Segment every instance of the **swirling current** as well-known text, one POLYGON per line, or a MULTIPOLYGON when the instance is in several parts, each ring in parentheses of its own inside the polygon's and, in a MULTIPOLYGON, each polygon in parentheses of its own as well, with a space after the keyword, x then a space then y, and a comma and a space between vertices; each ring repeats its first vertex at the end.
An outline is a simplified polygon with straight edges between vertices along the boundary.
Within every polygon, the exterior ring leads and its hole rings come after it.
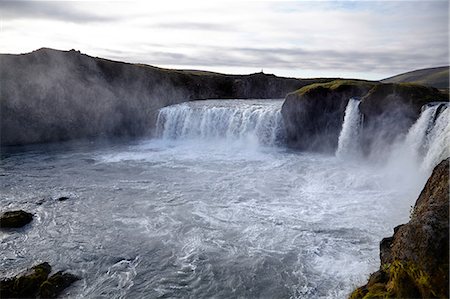
MULTIPOLYGON (((414 157, 417 172, 411 180, 394 183, 403 173, 392 170, 389 165, 328 155, 293 151, 283 147, 283 126, 280 114, 281 100, 229 100, 196 102, 163 108, 158 119, 158 137, 149 139, 103 143, 76 142, 3 149, 1 164, 1 192, 2 210, 23 209, 32 212, 35 216, 31 224, 19 230, 0 231, 2 276, 10 276, 39 262, 48 261, 57 270, 67 270, 83 278, 65 291, 63 297, 76 298, 344 298, 355 287, 365 282, 367 275, 379 266, 378 245, 381 238, 392 234, 392 228, 408 220, 410 210, 431 169, 414 157), (57 201, 59 196, 68 196, 69 200, 57 201)), ((415 133, 425 138, 426 132, 413 127, 415 133)), ((399 159, 391 157, 397 167, 399 159)))

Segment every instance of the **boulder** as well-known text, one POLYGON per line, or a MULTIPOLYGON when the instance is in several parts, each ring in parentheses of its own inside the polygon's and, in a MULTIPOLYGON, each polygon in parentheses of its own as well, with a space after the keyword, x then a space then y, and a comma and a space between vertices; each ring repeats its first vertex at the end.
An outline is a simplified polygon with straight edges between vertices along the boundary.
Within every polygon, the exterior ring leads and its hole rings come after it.
POLYGON ((19 228, 24 226, 33 220, 33 215, 30 213, 26 212, 22 210, 18 210, 16 211, 10 211, 4 212, 0 218, 0 228, 19 228))
POLYGON ((372 298, 376 297, 405 298, 449 298, 449 169, 449 157, 435 168, 416 202, 411 218, 409 222, 396 228, 392 237, 384 239, 380 245, 380 253, 381 265, 380 270, 372 274, 367 284, 357 289, 351 294, 350 298, 372 298))
POLYGON ((66 288, 79 279, 78 277, 72 274, 60 271, 54 274, 41 284, 39 291, 40 298, 55 298, 66 288))
POLYGON ((317 83, 306 86, 292 93, 288 94, 283 104, 281 111, 286 128, 286 140, 289 146, 303 150, 333 151, 337 148, 338 138, 341 130, 346 107, 350 98, 355 97, 362 97, 373 87, 377 84, 376 82, 356 80, 336 80, 328 83, 317 83))
POLYGON ((66 288, 79 279, 78 277, 72 274, 60 271, 49 277, 52 267, 46 262, 45 262, 33 267, 21 275, 15 277, 3 279, 0 282, 0 293, 2 298, 55 298, 66 288))
POLYGON ((22 275, 7 279, 1 280, 0 287, 0 293, 3 298, 34 298, 37 296, 39 288, 44 281, 46 281, 51 271, 51 267, 47 262, 40 264, 33 267, 22 275))

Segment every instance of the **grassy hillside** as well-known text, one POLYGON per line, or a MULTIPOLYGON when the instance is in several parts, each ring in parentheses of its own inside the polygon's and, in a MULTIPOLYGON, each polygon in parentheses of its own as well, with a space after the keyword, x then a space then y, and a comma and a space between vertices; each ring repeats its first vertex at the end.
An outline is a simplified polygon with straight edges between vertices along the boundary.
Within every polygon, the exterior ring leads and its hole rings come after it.
POLYGON ((401 74, 382 80, 383 83, 415 83, 428 86, 434 87, 440 89, 449 89, 449 69, 448 65, 443 67, 429 68, 425 69, 417 70, 401 74))

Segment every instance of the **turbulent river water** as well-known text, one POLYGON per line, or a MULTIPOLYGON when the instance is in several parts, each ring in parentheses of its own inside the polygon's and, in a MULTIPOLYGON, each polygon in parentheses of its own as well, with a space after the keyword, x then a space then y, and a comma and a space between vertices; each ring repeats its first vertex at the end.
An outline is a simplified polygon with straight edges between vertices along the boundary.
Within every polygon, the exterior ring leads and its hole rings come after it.
MULTIPOLYGON (((31 224, 17 231, 0 231, 2 253, 0 262, 1 276, 9 276, 40 261, 48 261, 57 270, 68 270, 83 277, 62 295, 73 298, 344 298, 355 287, 365 282, 368 274, 379 266, 379 241, 392 233, 393 227, 408 220, 409 212, 429 173, 430 167, 423 168, 417 160, 404 162, 392 156, 384 163, 287 150, 283 145, 283 125, 280 113, 282 100, 248 101, 228 100, 195 102, 162 108, 158 120, 158 136, 152 139, 119 143, 67 143, 3 149, 1 165, 1 192, 2 210, 23 209, 36 214, 31 224), (69 200, 57 201, 59 196, 68 196, 69 200)), ((415 128, 415 140, 429 135, 426 130, 415 128)), ((421 128, 429 124, 424 120, 421 128)))

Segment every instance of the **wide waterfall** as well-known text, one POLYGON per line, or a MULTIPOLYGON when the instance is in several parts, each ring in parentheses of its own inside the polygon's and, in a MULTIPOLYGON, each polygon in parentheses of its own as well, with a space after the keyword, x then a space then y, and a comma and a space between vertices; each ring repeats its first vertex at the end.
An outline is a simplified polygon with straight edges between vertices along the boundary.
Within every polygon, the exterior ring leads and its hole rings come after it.
POLYGON ((209 140, 226 139, 230 141, 256 142, 262 145, 277 145, 283 140, 284 128, 281 114, 280 112, 282 101, 240 100, 223 100, 219 102, 211 100, 207 101, 197 101, 166 107, 160 110, 157 122, 157 136, 166 139, 205 139, 209 140))
POLYGON ((345 113, 344 120, 341 132, 339 137, 338 144, 338 148, 336 152, 336 155, 341 158, 349 157, 353 157, 357 156, 361 154, 360 149, 360 144, 359 139, 360 135, 361 123, 362 118, 359 109, 360 100, 358 99, 351 98, 348 103, 345 113))

